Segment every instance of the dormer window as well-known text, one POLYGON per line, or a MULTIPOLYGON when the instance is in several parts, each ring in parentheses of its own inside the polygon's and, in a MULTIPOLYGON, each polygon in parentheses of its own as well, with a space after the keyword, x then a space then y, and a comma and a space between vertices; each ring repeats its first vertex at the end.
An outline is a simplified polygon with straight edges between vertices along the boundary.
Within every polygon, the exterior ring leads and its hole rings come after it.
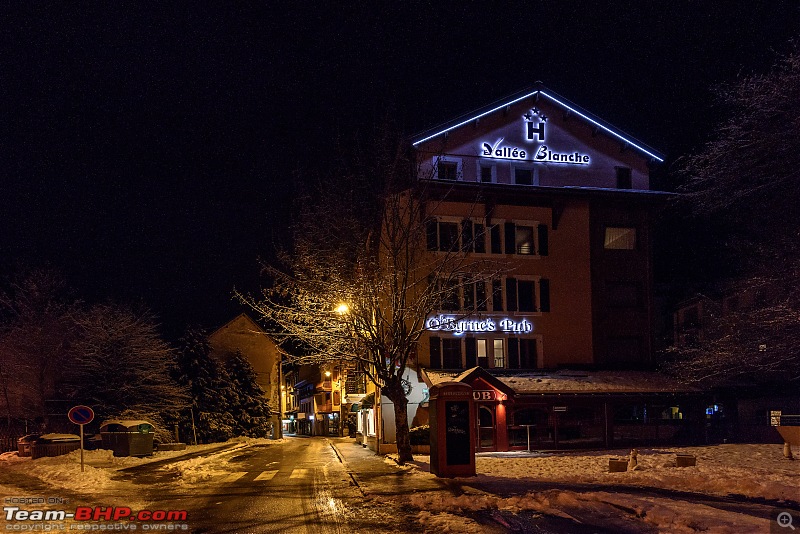
POLYGON ((632 176, 631 169, 627 167, 616 167, 616 189, 632 189, 632 176))

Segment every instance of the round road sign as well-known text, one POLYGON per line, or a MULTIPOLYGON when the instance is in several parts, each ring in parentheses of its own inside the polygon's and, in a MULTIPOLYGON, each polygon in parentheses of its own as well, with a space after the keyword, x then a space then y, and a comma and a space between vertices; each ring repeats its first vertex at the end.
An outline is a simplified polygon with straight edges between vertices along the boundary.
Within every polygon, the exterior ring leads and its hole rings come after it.
POLYGON ((89 406, 79 405, 69 409, 68 416, 71 422, 75 424, 82 425, 90 423, 94 418, 94 411, 89 406))

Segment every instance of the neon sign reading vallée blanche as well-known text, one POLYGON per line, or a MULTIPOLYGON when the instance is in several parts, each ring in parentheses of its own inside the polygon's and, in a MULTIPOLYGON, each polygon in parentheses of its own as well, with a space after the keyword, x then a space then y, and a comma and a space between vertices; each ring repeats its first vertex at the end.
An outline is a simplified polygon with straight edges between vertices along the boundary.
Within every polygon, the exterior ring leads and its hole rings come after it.
POLYGON ((468 332, 477 333, 489 333, 498 331, 507 333, 526 334, 533 331, 533 324, 526 319, 514 320, 510 318, 504 318, 497 321, 491 318, 477 319, 472 318, 458 319, 452 316, 442 315, 427 318, 425 325, 427 330, 451 332, 455 335, 461 335, 468 332))

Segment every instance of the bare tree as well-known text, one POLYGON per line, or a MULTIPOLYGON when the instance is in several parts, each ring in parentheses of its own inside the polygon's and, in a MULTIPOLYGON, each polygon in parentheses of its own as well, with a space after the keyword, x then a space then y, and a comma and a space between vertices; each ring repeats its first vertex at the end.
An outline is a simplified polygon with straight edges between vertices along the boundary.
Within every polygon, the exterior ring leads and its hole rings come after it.
POLYGON ((289 341, 296 349, 290 357, 301 363, 354 361, 394 404, 397 444, 400 463, 412 460, 404 376, 405 369, 412 361, 428 317, 441 309, 462 287, 484 282, 498 274, 497 266, 487 260, 475 259, 457 239, 450 250, 431 252, 426 245, 429 218, 443 200, 442 194, 432 195, 428 187, 431 170, 425 172, 400 138, 385 136, 378 141, 369 159, 356 161, 320 183, 315 198, 303 198, 304 208, 295 229, 293 250, 280 256, 281 262, 263 266, 270 284, 259 297, 238 294, 239 298, 257 312, 266 323, 274 326, 274 336, 280 341, 289 341))
POLYGON ((729 278, 718 282, 722 295, 743 295, 749 303, 742 307, 725 306, 707 322, 702 342, 690 347, 675 347, 671 352, 678 357, 673 367, 694 378, 718 383, 731 378, 747 378, 756 382, 783 382, 800 380, 800 173, 800 50, 795 50, 765 74, 748 76, 719 90, 722 105, 726 108, 729 117, 717 128, 715 138, 700 151, 679 161, 678 168, 684 179, 683 200, 691 205, 697 223, 715 228, 730 267, 729 278))

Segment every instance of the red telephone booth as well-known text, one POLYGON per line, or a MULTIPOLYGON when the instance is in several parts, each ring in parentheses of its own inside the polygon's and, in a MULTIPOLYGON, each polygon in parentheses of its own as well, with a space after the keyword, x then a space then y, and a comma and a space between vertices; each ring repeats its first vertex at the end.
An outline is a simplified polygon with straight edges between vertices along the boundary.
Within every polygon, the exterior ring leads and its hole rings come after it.
POLYGON ((473 395, 473 388, 468 384, 457 382, 444 382, 432 387, 430 391, 430 409, 431 451, 430 458, 431 472, 440 477, 476 476, 475 456, 476 416, 473 395))

